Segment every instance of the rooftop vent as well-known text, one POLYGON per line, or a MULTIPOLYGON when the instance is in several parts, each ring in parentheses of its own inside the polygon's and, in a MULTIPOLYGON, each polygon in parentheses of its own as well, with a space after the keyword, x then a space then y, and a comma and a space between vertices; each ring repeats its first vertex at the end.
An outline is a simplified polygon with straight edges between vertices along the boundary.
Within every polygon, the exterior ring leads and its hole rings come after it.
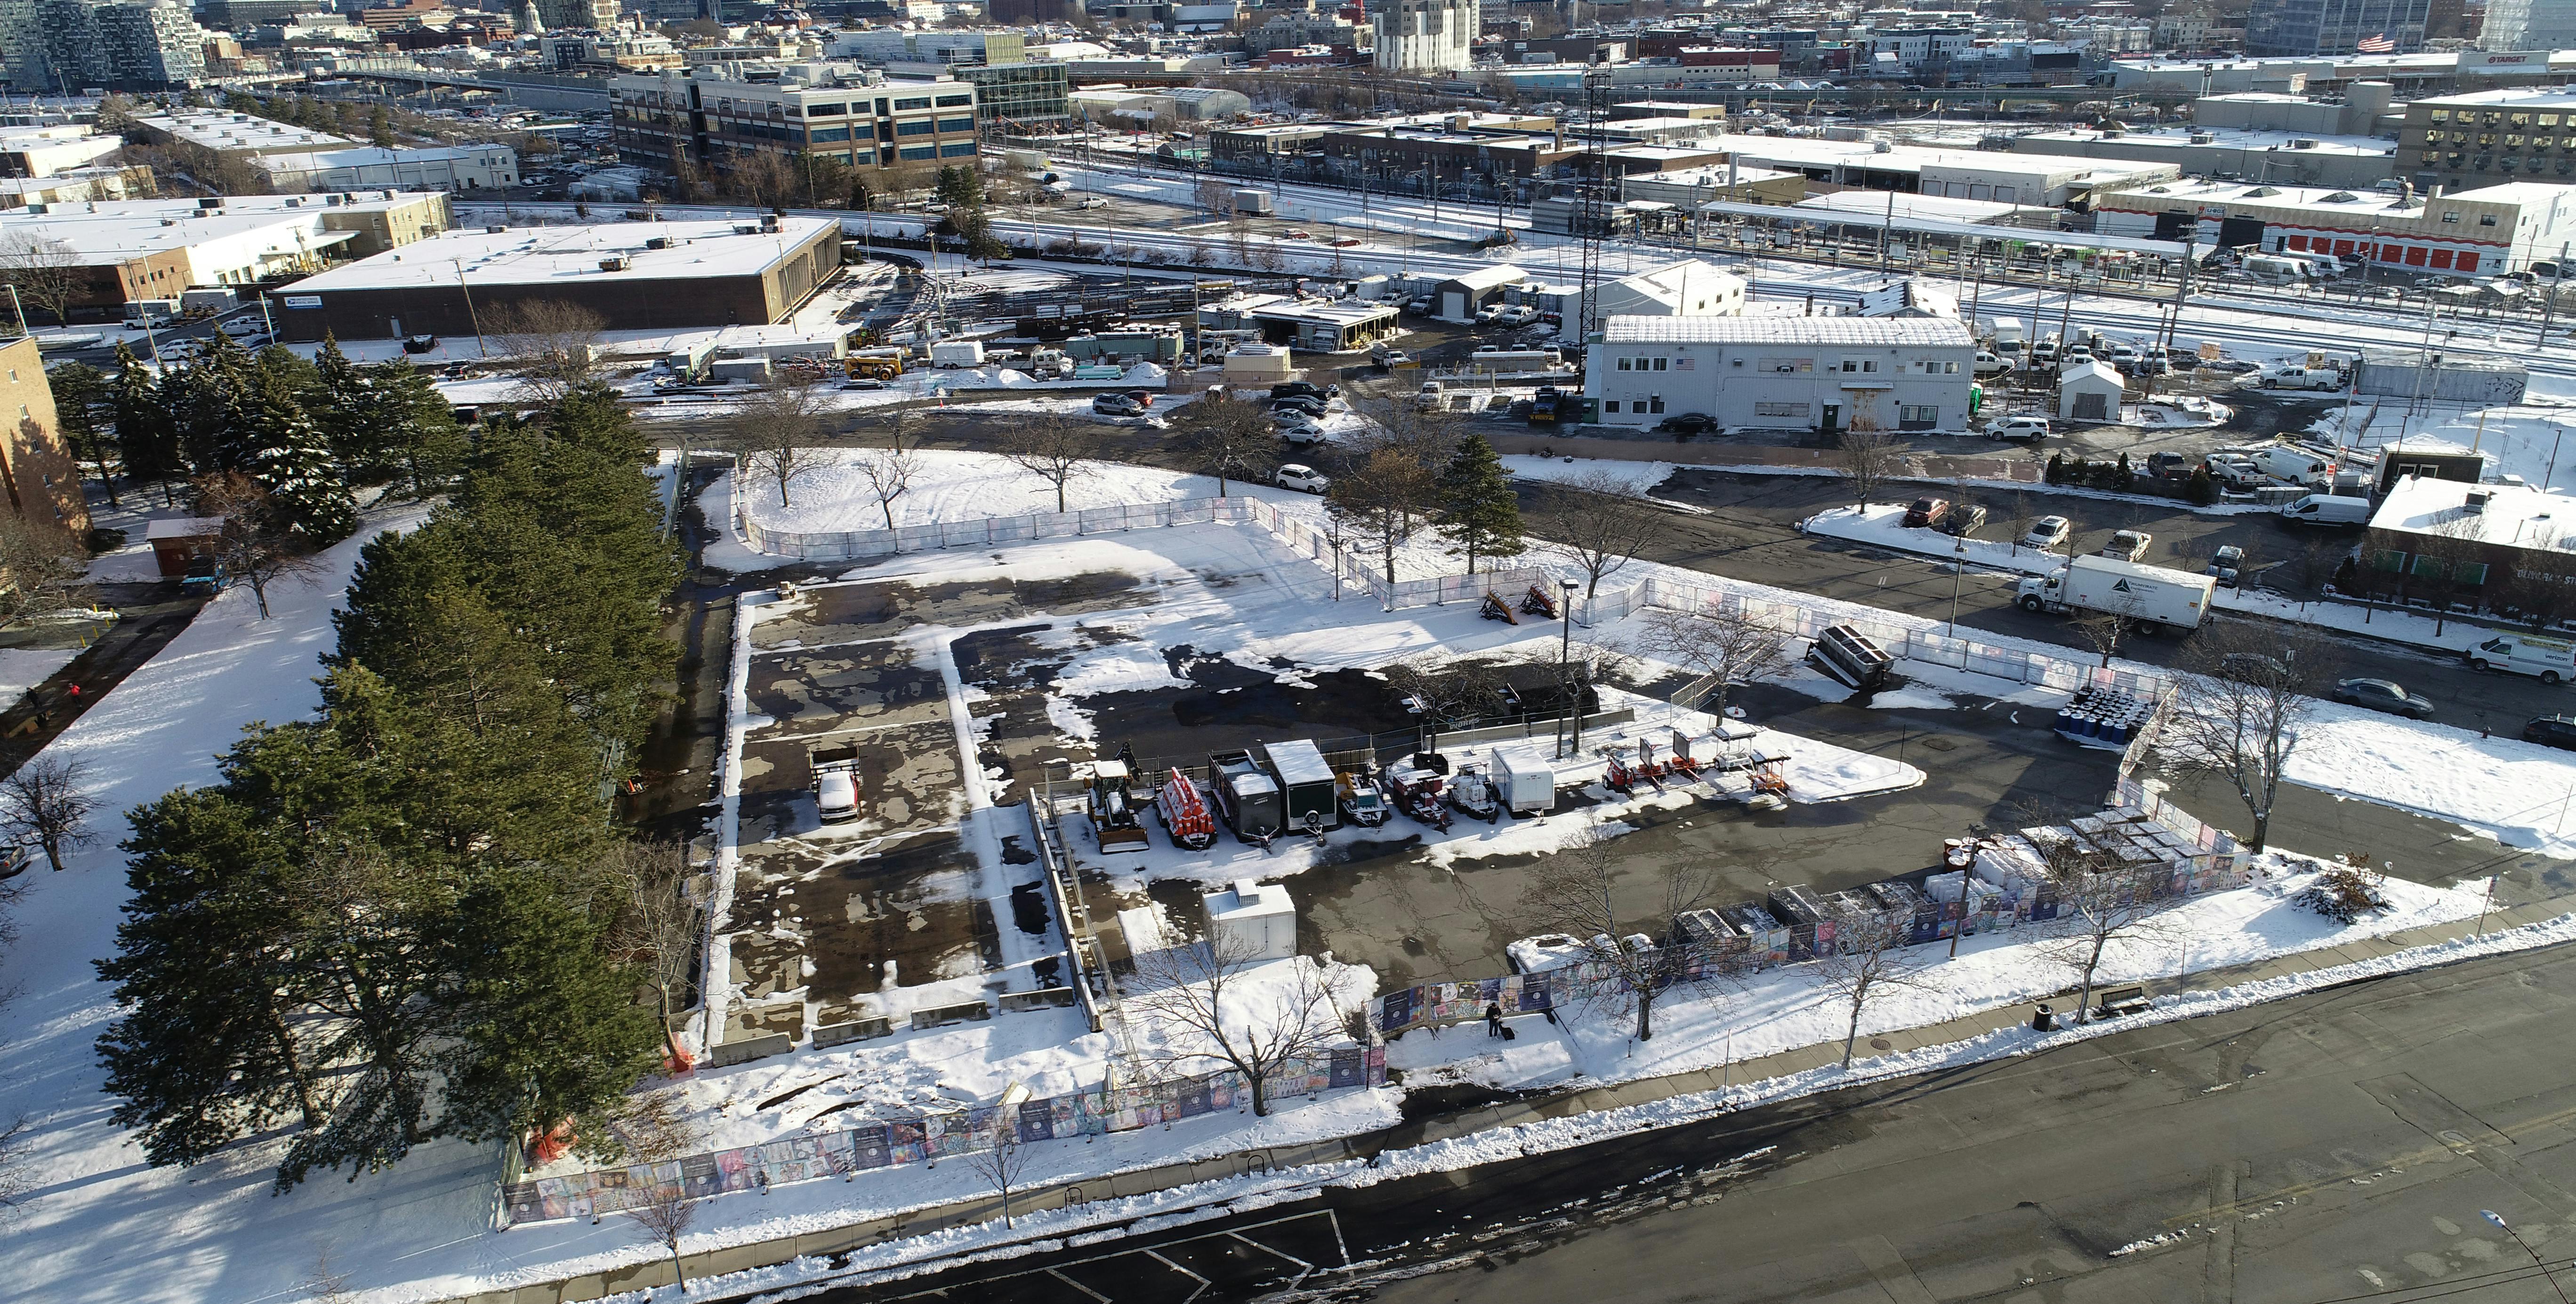
POLYGON ((2491 496, 2488 491, 2474 490, 2465 495, 2462 504, 2462 510, 2464 515, 2482 515, 2491 496))
POLYGON ((649 250, 664 250, 672 247, 673 242, 670 236, 656 236, 647 239, 644 247, 649 250))
POLYGON ((492 225, 487 225, 484 229, 487 234, 504 234, 509 230, 508 226, 504 224, 496 224, 492 225))
POLYGON ((2213 144, 2216 140, 2213 132, 2192 132, 2189 138, 2190 144, 2201 145, 2213 144))
POLYGON ((632 267, 631 257, 621 254, 601 259, 599 263, 600 269, 604 272, 614 272, 628 270, 632 267))

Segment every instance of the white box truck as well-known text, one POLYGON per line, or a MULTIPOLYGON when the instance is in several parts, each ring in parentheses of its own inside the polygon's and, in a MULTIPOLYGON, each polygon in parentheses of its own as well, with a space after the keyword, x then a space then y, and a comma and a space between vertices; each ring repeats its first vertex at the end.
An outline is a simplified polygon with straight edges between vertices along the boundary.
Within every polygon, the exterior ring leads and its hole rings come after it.
POLYGON ((240 306, 238 292, 229 286, 208 288, 193 288, 183 291, 181 302, 182 311, 187 315, 218 314, 232 311, 240 306))
POLYGON ((123 306, 123 323, 129 329, 142 329, 164 325, 177 320, 180 310, 179 301, 174 299, 142 299, 127 301, 123 306))
POLYGON ((1238 189, 1232 192, 1232 204, 1237 213, 1251 215, 1272 215, 1275 211, 1270 193, 1254 189, 1238 189))
POLYGON ((2050 575, 2026 577, 2017 588, 2017 603, 2026 611, 2039 612, 2116 614, 2128 617, 2144 633, 2160 627, 2188 633, 2205 622, 2215 581, 2212 577, 2098 556, 2080 556, 2050 575))

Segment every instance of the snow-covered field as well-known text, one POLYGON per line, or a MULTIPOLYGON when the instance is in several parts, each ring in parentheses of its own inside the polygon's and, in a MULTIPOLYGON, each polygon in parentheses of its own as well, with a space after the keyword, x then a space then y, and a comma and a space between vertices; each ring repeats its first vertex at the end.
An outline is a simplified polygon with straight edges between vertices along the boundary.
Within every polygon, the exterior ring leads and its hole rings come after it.
POLYGON ((1868 544, 1942 559, 1961 558, 1969 565, 1987 569, 2034 574, 2049 574, 2067 565, 2063 555, 2049 554, 2010 541, 1954 537, 1930 528, 1903 526, 1906 506, 1874 503, 1863 509, 1840 507, 1820 512, 1798 523, 1801 532, 1868 544))
POLYGON ((80 654, 80 648, 22 648, 0 649, 0 711, 16 703, 32 689, 52 676, 80 654))

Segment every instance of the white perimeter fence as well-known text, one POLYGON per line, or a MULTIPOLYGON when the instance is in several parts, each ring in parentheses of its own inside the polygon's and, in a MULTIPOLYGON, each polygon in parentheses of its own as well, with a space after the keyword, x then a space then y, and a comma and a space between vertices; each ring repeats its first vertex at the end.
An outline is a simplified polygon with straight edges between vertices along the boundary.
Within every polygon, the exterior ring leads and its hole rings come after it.
MULTIPOLYGON (((815 561, 859 561, 912 552, 963 547, 983 548, 1177 526, 1212 524, 1255 524, 1322 570, 1344 589, 1365 592, 1388 610, 1480 600, 1491 591, 1516 604, 1529 586, 1551 580, 1551 573, 1535 567, 1389 582, 1371 568, 1372 557, 1268 502, 1229 495, 860 531, 805 533, 768 529, 735 503, 736 526, 755 550, 815 561)), ((1759 619, 1808 640, 1829 626, 1850 625, 1902 659, 2068 692, 2093 684, 2157 700, 2169 686, 2162 676, 2097 665, 1835 612, 1791 601, 1758 598, 1716 587, 1654 577, 1602 592, 1575 614, 1586 625, 1619 619, 1648 607, 1720 610, 1759 619)))

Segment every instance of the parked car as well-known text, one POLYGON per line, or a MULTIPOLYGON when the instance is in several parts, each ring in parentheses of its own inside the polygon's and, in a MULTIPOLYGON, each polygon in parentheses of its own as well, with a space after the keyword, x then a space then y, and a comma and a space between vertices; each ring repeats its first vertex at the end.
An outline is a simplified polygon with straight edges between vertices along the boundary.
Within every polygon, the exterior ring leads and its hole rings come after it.
POLYGON ((2026 545, 2045 553, 2059 550, 2065 546, 2071 533, 2071 522, 2067 517, 2052 515, 2038 519, 2029 529, 2021 541, 2026 545))
POLYGON ((1508 327, 1519 327, 1534 323, 1537 319, 1537 309, 1527 305, 1514 305, 1505 308, 1496 316, 1496 323, 1508 327))
POLYGON ((221 593, 228 583, 228 570, 220 559, 210 557, 199 557, 192 559, 181 580, 182 594, 212 597, 221 593))
POLYGON ((1985 523, 1989 510, 1979 504, 1955 504, 1942 516, 1938 524, 1940 530, 1953 536, 1964 537, 1971 534, 1985 523))
POLYGON ((1279 486, 1321 495, 1329 488, 1329 478, 1304 464, 1290 463, 1280 466, 1275 480, 1279 486))
POLYGON ((1929 527, 1936 525, 1950 508, 1948 500, 1936 497, 1925 497, 1917 500, 1910 506, 1902 520, 1902 526, 1909 528, 1929 527))
MULTIPOLYGON (((438 337, 433 334, 424 333, 407 336, 403 342, 403 351, 408 354, 425 354, 437 349, 439 342, 438 337)), ((225 325, 226 330, 237 335, 253 333, 257 328, 257 323, 252 323, 254 331, 234 330, 235 321, 228 321, 225 325)))
POLYGON ((1711 416, 1701 413, 1684 413, 1667 417, 1657 428, 1670 433, 1689 434, 1703 433, 1716 429, 1719 424, 1711 416))
POLYGON ((2241 588, 2245 555, 2242 548, 2234 545, 2220 546, 2212 555, 2211 564, 2204 569, 2204 574, 2215 577, 2221 586, 2232 588, 2241 588))
POLYGON ((2100 550, 2100 555, 2124 561, 2139 562, 2152 543, 2152 536, 2149 532, 2130 530, 2115 531, 2108 543, 2100 550))
POLYGON ((1097 414, 1116 417, 1128 417, 1144 415, 1145 408, 1133 399, 1121 394, 1103 394, 1093 400, 1092 409, 1097 414))
POLYGON ((2152 478, 2171 480, 2189 480, 2193 467, 2185 454, 2173 451, 2158 451, 2148 455, 2145 462, 2146 473, 2152 478))
POLYGON ((2520 735, 2524 741, 2567 750, 2576 751, 2576 717, 2561 714, 2535 718, 2527 723, 2520 735))
POLYGON ((1108 201, 1103 197, 1093 195, 1083 197, 1074 205, 1079 209, 1089 209, 1107 207, 1108 201))
POLYGON ((1989 437, 2007 440, 2025 440, 2037 442, 2046 438, 2050 432, 2049 422, 2044 417, 2033 415, 2018 415, 2003 418, 1988 429, 1989 437))
MULTIPOLYGON (((218 327, 225 333, 236 337, 264 332, 263 320, 257 313, 225 319, 218 327)), ((427 349, 415 350, 410 347, 410 340, 406 339, 405 352, 425 352, 427 349)), ((434 338, 431 347, 435 347, 434 338)))
POLYGON ((865 391, 863 390, 882 390, 888 387, 885 381, 871 377, 857 377, 845 380, 840 387, 844 390, 865 391))
POLYGON ((1309 396, 1319 400, 1338 395, 1339 391, 1338 385, 1318 386, 1308 381, 1291 381, 1274 384, 1270 387, 1269 396, 1274 400, 1295 396, 1309 396))
POLYGON ((2332 694, 2334 700, 2344 704, 2403 715, 2417 720, 2430 719, 2436 707, 2430 700, 2412 694, 2402 686, 2390 680, 2374 678, 2350 678, 2338 681, 2332 694))
POLYGON ((1291 395, 1273 400, 1272 412, 1293 411, 1316 417, 1322 417, 1328 410, 1328 403, 1320 398, 1304 395, 1291 395))
POLYGON ((2010 369, 2011 364, 1991 351, 1979 350, 1974 357, 1974 373, 1981 377, 1997 375, 2010 369))

